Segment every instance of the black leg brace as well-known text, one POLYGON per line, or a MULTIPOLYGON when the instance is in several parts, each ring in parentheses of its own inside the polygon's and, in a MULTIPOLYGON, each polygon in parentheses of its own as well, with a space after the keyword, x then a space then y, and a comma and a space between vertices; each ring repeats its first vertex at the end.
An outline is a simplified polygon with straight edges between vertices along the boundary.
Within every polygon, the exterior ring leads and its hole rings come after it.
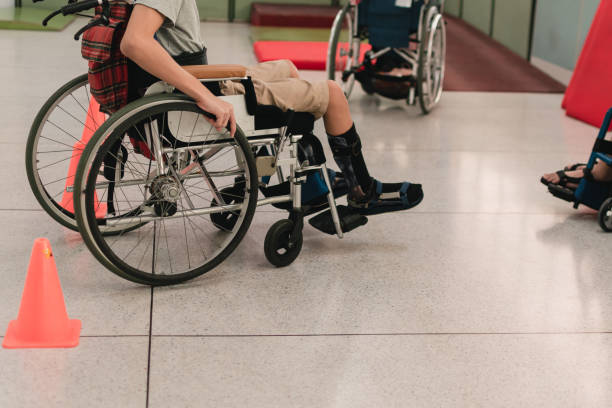
POLYGON ((343 174, 351 192, 359 191, 356 187, 361 187, 361 192, 366 192, 371 188, 372 181, 363 157, 361 151, 362 147, 360 139, 354 125, 346 133, 336 136, 328 135, 328 140, 335 160, 343 174))

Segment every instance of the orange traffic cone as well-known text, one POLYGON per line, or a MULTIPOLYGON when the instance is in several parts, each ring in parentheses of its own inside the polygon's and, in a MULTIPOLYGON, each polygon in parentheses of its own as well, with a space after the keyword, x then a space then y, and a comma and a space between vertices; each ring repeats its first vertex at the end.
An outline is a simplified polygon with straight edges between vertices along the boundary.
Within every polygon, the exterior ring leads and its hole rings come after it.
MULTIPOLYGON (((68 211, 74 213, 73 192, 67 190, 73 186, 78 163, 85 147, 95 132, 102 124, 106 119, 105 113, 100 112, 98 103, 92 96, 89 106, 81 140, 74 144, 64 191, 60 205, 68 211)), ((96 194, 95 198, 96 218, 104 218, 107 212, 107 205, 99 202, 96 194)))
POLYGON ((68 319, 61 287, 49 241, 44 238, 35 239, 17 320, 10 322, 2 344, 3 348, 63 348, 74 347, 78 345, 81 327, 81 321, 68 319))

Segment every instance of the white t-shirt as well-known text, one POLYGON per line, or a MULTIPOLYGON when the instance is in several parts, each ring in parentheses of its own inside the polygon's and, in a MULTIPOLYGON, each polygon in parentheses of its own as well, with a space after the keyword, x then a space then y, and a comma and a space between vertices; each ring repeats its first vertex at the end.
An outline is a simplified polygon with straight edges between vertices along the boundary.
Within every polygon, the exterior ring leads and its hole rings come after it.
POLYGON ((200 19, 198 10, 195 0, 135 0, 133 4, 140 4, 156 10, 165 17, 165 21, 155 35, 160 44, 167 50, 169 54, 175 57, 187 53, 194 53, 202 51, 204 47, 201 40, 200 27, 200 19))

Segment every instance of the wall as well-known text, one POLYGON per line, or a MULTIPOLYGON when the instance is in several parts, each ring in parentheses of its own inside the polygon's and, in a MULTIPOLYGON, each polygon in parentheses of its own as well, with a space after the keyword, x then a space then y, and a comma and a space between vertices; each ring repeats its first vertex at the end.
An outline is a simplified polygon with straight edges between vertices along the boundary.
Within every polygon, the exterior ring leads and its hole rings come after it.
POLYGON ((462 15, 463 20, 469 23, 483 32, 489 34, 491 26, 491 14, 493 10, 493 4, 492 0, 463 0, 462 15))
POLYGON ((600 0, 538 0, 536 13, 532 55, 539 59, 569 71, 573 70, 583 45, 600 0))
POLYGON ((449 14, 457 17, 460 15, 461 7, 461 0, 447 0, 445 3, 445 12, 449 14))
POLYGON ((6 8, 14 6, 14 0, 0 0, 0 8, 6 8))
POLYGON ((228 20, 228 12, 229 2, 226 0, 196 0, 201 20, 205 21, 208 20, 228 20))
MULTIPOLYGON (((252 0, 236 0, 236 12, 235 19, 239 21, 248 21, 250 14, 251 3, 256 2, 252 0)), ((299 4, 326 5, 331 5, 331 0, 256 0, 259 1, 269 3, 299 4)), ((344 4, 344 0, 341 3, 344 4)))
POLYGON ((458 16, 484 33, 490 36, 521 56, 528 59, 531 21, 532 15, 533 0, 455 0, 450 3, 450 14, 458 16))
POLYGON ((494 11, 492 33, 492 37, 518 54, 526 58, 529 58, 529 47, 533 0, 514 0, 510 1, 498 0, 495 2, 494 11))

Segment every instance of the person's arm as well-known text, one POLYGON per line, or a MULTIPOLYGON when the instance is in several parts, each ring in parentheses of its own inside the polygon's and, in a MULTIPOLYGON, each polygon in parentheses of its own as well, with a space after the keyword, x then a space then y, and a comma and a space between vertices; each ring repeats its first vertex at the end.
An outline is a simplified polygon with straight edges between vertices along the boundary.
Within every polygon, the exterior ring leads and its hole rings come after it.
POLYGON ((234 113, 232 105, 216 97, 198 80, 181 68, 161 45, 155 40, 154 35, 164 22, 164 16, 155 10, 143 5, 136 4, 131 15, 127 28, 121 43, 121 52, 149 73, 172 85, 187 95, 193 98, 201 109, 216 116, 216 120, 207 119, 220 131, 229 124, 232 137, 235 132, 236 126, 234 113))

